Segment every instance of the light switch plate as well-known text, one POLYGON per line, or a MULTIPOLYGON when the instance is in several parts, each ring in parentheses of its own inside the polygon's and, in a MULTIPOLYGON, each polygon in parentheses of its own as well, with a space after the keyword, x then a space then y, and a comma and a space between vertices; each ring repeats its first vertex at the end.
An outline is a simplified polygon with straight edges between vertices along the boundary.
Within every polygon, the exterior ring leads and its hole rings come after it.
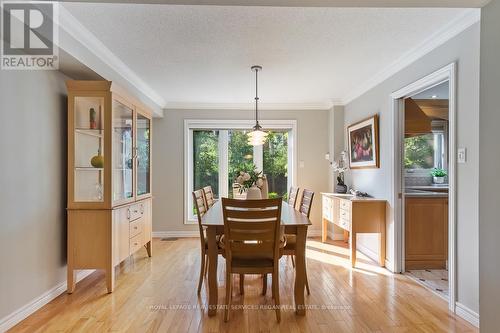
POLYGON ((330 160, 330 154, 328 153, 325 154, 325 159, 328 160, 330 160))
POLYGON ((304 168, 305 166, 305 165, 304 161, 299 161, 299 168, 304 168))
POLYGON ((466 163, 467 156, 466 155, 466 148, 458 148, 457 151, 457 162, 462 164, 465 163, 466 163))

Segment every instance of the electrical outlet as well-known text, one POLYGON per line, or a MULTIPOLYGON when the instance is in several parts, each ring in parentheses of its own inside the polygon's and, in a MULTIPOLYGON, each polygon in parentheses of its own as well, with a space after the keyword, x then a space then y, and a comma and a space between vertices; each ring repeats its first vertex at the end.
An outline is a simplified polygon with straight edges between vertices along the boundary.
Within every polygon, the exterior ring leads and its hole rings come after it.
POLYGON ((466 157, 467 159, 466 152, 466 148, 458 148, 457 151, 457 162, 462 164, 465 163, 466 163, 466 157))

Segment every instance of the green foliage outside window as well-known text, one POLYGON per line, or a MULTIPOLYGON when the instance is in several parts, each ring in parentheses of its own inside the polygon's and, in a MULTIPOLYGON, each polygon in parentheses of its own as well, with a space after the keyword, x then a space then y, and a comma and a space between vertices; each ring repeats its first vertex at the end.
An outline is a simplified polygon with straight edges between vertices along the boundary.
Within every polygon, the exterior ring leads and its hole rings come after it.
POLYGON ((405 138, 404 144, 404 148, 405 152, 404 159, 405 169, 430 169, 434 167, 434 157, 433 134, 426 134, 424 135, 414 136, 405 138))

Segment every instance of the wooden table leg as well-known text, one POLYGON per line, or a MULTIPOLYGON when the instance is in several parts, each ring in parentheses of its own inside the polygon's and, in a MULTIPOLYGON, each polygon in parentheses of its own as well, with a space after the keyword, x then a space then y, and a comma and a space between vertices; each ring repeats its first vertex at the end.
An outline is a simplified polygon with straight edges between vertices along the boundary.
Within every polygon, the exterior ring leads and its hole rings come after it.
POLYGON ((353 231, 351 231, 350 234, 350 255, 351 263, 352 267, 355 267, 356 259, 356 233, 353 231))
POLYGON ((326 242, 328 233, 328 227, 327 220, 323 218, 322 221, 322 241, 323 243, 326 242))
POLYGON ((343 241, 346 243, 350 242, 349 241, 349 231, 344 229, 343 232, 343 241))
POLYGON ((212 316, 216 315, 217 311, 218 294, 217 277, 217 267, 218 255, 216 239, 216 227, 208 227, 207 230, 208 252, 208 261, 209 265, 208 272, 209 302, 208 315, 212 316))
POLYGON ((304 293, 306 273, 305 270, 305 260, 306 240, 307 226, 297 226, 296 245, 296 255, 295 278, 294 295, 296 310, 296 314, 301 315, 305 315, 305 306, 304 308, 305 300, 304 293))

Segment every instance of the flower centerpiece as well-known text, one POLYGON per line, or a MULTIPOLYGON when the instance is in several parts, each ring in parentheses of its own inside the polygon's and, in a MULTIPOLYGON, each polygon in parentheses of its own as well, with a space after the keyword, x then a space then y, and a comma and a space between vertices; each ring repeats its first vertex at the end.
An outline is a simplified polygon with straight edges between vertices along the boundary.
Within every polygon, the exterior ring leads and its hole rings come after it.
POLYGON ((261 192, 260 188, 263 184, 263 180, 262 171, 257 171, 257 166, 256 168, 255 164, 251 170, 242 170, 238 172, 234 181, 235 183, 239 185, 239 192, 241 195, 245 191, 247 194, 247 199, 261 199, 261 192))
POLYGON ((336 192, 339 193, 347 193, 347 187, 344 182, 344 175, 345 173, 348 169, 346 165, 346 152, 344 151, 340 154, 340 158, 338 161, 334 161, 332 165, 333 167, 334 172, 338 173, 337 179, 336 192))
POLYGON ((447 176, 447 174, 446 170, 439 168, 435 168, 431 170, 431 175, 433 178, 433 182, 436 184, 443 184, 446 176, 447 176))

